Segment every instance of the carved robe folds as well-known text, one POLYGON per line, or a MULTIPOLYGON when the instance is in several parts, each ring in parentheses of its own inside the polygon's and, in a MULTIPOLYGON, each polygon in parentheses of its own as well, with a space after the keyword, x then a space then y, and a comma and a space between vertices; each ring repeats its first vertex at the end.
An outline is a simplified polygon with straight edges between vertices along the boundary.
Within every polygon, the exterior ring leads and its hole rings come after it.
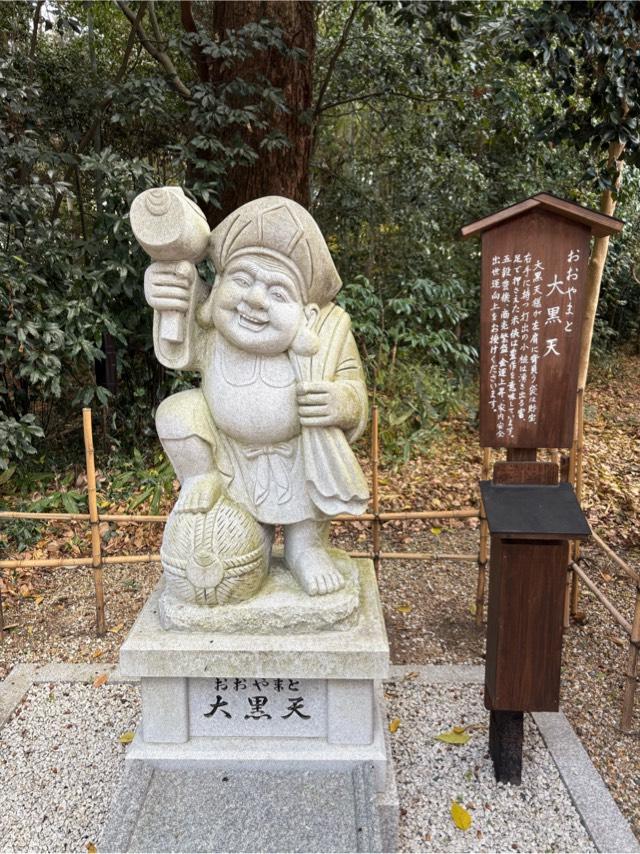
POLYGON ((231 497, 247 508, 258 521, 268 524, 289 524, 308 519, 319 519, 345 512, 359 513, 365 510, 368 496, 367 485, 349 445, 363 433, 367 417, 367 397, 361 362, 346 313, 332 302, 321 311, 314 327, 321 341, 320 350, 310 358, 290 353, 274 358, 256 357, 239 361, 220 335, 205 334, 192 319, 186 341, 179 348, 156 337, 158 358, 168 367, 196 370, 202 374, 202 388, 175 394, 161 403, 156 417, 160 440, 197 436, 211 445, 216 463, 231 497), (347 385, 358 413, 358 424, 346 435, 338 428, 313 428, 300 426, 295 397, 296 381, 333 380, 347 385))

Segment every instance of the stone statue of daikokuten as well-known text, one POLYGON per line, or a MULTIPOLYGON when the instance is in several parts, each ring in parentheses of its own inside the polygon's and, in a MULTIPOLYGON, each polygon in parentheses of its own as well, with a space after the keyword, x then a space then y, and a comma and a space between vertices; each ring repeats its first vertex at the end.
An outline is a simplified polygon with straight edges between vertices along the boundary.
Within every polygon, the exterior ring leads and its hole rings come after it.
POLYGON ((265 577, 276 525, 283 526, 285 564, 310 596, 332 594, 343 586, 343 578, 327 547, 328 519, 340 513, 363 513, 368 499, 367 483, 349 445, 363 433, 367 418, 367 394, 360 360, 347 313, 332 301, 342 285, 325 241, 314 219, 301 205, 282 197, 264 197, 241 206, 210 233, 203 213, 176 187, 143 192, 134 202, 130 216, 135 235, 154 260, 145 273, 145 297, 154 310, 154 343, 156 356, 165 367, 198 371, 201 387, 174 394, 160 403, 155 420, 159 437, 181 483, 181 492, 166 526, 161 553, 167 581, 173 581, 177 597, 204 606, 237 602, 256 593, 265 577), (208 256, 216 270, 215 282, 210 289, 198 276, 195 263, 208 256))

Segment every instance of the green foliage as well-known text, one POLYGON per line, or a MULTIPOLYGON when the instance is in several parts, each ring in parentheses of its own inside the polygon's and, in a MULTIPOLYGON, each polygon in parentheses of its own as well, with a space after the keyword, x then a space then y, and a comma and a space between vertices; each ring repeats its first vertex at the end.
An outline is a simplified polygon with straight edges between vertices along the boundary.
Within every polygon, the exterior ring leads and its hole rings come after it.
POLYGON ((400 296, 385 300, 382 289, 376 290, 365 276, 357 276, 352 283, 344 284, 337 301, 351 314, 354 332, 373 382, 377 380, 377 373, 390 358, 393 363, 418 353, 428 353, 430 362, 442 368, 450 367, 460 369, 472 364, 478 353, 473 347, 460 341, 455 332, 468 315, 467 300, 464 286, 459 280, 437 284, 424 278, 401 283, 400 296))
POLYGON ((33 443, 34 439, 44 437, 44 432, 40 426, 35 423, 35 415, 31 413, 24 414, 19 420, 8 416, 4 413, 0 413, 0 471, 9 472, 15 471, 15 466, 10 468, 9 463, 13 460, 20 462, 28 455, 36 454, 36 449, 33 443))
POLYGON ((640 231, 636 225, 640 218, 640 173, 634 169, 627 169, 624 176, 623 189, 616 212, 627 224, 622 233, 610 244, 606 271, 601 292, 593 344, 597 356, 601 359, 607 354, 615 353, 615 348, 623 347, 640 355, 640 231))
POLYGON ((177 29, 176 7, 158 6, 161 22, 167 33, 167 51, 180 61, 190 95, 188 99, 178 97, 159 75, 157 67, 150 68, 151 74, 132 76, 120 86, 114 101, 115 109, 109 120, 125 132, 134 124, 140 127, 141 141, 148 138, 147 119, 161 136, 155 142, 169 162, 168 167, 189 189, 197 201, 217 206, 227 172, 237 165, 250 165, 258 159, 262 150, 288 147, 288 140, 269 125, 273 113, 288 109, 282 92, 260 75, 239 75, 228 82, 202 81, 197 78, 192 58, 196 54, 226 70, 238 68, 260 54, 270 52, 305 61, 303 52, 288 47, 279 28, 265 19, 228 32, 223 40, 215 40, 201 27, 194 33, 183 33, 177 29), (250 145, 239 132, 249 127, 256 136, 256 145, 250 145))
MULTIPOLYGON (((126 513, 142 512, 156 515, 167 511, 174 493, 175 476, 171 465, 161 450, 143 451, 135 446, 130 453, 113 452, 104 462, 104 469, 99 472, 98 492, 101 507, 120 507, 126 513)), ((36 461, 32 469, 20 470, 14 465, 0 473, 0 488, 11 501, 12 508, 24 512, 88 513, 86 487, 76 480, 75 467, 71 469, 67 466, 62 474, 54 470, 43 469, 50 461, 43 456, 36 461)), ((0 530, 0 546, 11 552, 23 552, 36 544, 43 535, 42 522, 30 520, 13 520, 3 524, 0 530)), ((103 538, 106 542, 111 535, 107 532, 103 538)))
POLYGON ((380 441, 385 465, 389 466, 408 461, 414 452, 423 450, 439 432, 441 421, 456 416, 461 417, 470 424, 476 419, 477 407, 475 388, 461 380, 459 375, 448 371, 437 365, 406 361, 390 364, 378 372, 376 399, 381 410, 380 429, 380 441))
MULTIPOLYGON (((53 471, 43 471, 44 458, 40 458, 33 469, 29 471, 20 470, 19 477, 14 466, 5 469, 0 475, 0 484, 5 494, 18 496, 18 500, 14 508, 24 512, 88 513, 86 495, 74 486, 74 470, 69 470, 66 474, 59 476, 53 471), (34 494, 35 498, 24 501, 19 499, 20 494, 34 494)), ((42 524, 33 520, 13 520, 2 525, 0 541, 10 552, 22 552, 33 546, 42 536, 42 524)))
POLYGON ((129 512, 140 511, 140 506, 148 501, 148 512, 152 515, 156 515, 160 512, 162 500, 173 495, 173 484, 175 476, 171 465, 162 452, 155 452, 150 465, 138 448, 134 448, 131 456, 123 457, 117 456, 109 461, 108 467, 116 473, 109 481, 108 503, 125 503, 129 512))
POLYGON ((215 43, 203 31, 185 37, 177 23, 177 6, 158 6, 160 24, 167 28, 168 50, 174 50, 192 87, 189 101, 179 98, 158 72, 158 66, 144 53, 119 78, 130 27, 114 4, 59 3, 43 6, 44 24, 32 42, 33 5, 5 3, 0 9, 0 27, 12 34, 0 63, 0 166, 4 179, 0 191, 0 240, 5 251, 0 255, 0 443, 0 469, 33 453, 45 432, 52 437, 83 406, 108 407, 110 431, 128 445, 136 434, 151 434, 153 410, 159 399, 186 381, 159 367, 153 355, 150 318, 141 286, 145 260, 128 228, 128 209, 135 194, 152 185, 187 182, 198 201, 215 203, 225 172, 238 162, 253 162, 261 148, 288 143, 269 133, 268 118, 273 110, 285 109, 281 94, 266 82, 237 79, 224 87, 197 81, 189 63, 193 46, 233 67, 259 51, 287 51, 280 31, 267 21, 256 22, 215 43), (107 339, 116 349, 117 393, 98 382, 107 339), (263 132, 256 148, 243 144, 233 130, 250 123, 263 132))
POLYGON ((590 2, 548 2, 520 8, 504 20, 497 22, 495 44, 504 44, 505 37, 511 48, 508 55, 530 65, 536 65, 544 70, 544 85, 550 87, 556 98, 541 115, 541 132, 549 139, 567 142, 576 149, 593 148, 598 168, 589 172, 603 188, 613 188, 615 173, 606 164, 606 156, 598 158, 613 141, 625 145, 625 162, 640 166, 640 137, 638 124, 640 120, 640 21, 636 3, 630 1, 590 0, 590 2))
POLYGON ((382 413, 380 439, 386 464, 409 460, 412 451, 426 447, 437 431, 439 422, 458 411, 472 417, 475 410, 468 380, 468 369, 475 361, 477 353, 474 347, 461 341, 456 333, 467 316, 467 300, 464 286, 459 280, 440 284, 421 279, 403 283, 402 296, 386 300, 363 275, 343 286, 337 301, 351 314, 353 327, 371 387, 382 413))
MULTIPOLYGON (((376 353, 397 350, 399 359, 419 359, 457 373, 473 367, 477 342, 480 272, 478 243, 459 241, 459 228, 465 223, 545 188, 570 197, 588 163, 564 145, 553 148, 537 137, 537 120, 554 97, 539 91, 540 77, 521 65, 510 63, 491 45, 490 24, 500 17, 498 7, 481 4, 385 4, 355 19, 349 44, 342 55, 323 102, 315 171, 316 199, 314 212, 326 234, 347 284, 342 300, 352 314, 356 330, 367 329, 361 337, 370 361, 376 353), (365 280, 368 284, 358 292, 354 287, 365 280)), ((321 18, 320 81, 340 38, 348 4, 321 18)))
MULTIPOLYGON (((624 141, 626 163, 638 164, 639 23, 633 2, 520 3, 320 2, 316 4, 315 109, 307 119, 314 138, 312 185, 313 212, 328 240, 345 284, 339 299, 351 315, 369 377, 390 424, 383 436, 387 452, 404 456, 428 440, 440 419, 456 411, 456 401, 472 413, 466 390, 476 369, 480 264, 478 243, 458 240, 459 226, 544 188, 595 207, 598 191, 615 180, 605 161, 609 141, 624 141)), ((188 94, 178 92, 169 74, 130 34, 130 23, 115 4, 68 1, 42 5, 43 22, 33 38, 34 3, 0 3, 0 173, 0 470, 19 472, 22 480, 43 467, 37 454, 53 459, 64 426, 78 422, 81 405, 101 412, 107 446, 124 459, 128 448, 154 434, 152 418, 157 402, 193 379, 161 369, 152 352, 151 319, 141 285, 146 259, 131 236, 127 219, 130 202, 139 191, 157 184, 182 184, 198 203, 216 207, 227 173, 291 142, 276 130, 275 116, 288 108, 283 92, 252 71, 252 57, 270 55, 306 62, 274 23, 263 19, 215 39, 201 26, 185 34, 178 4, 154 3, 163 48, 188 94), (225 74, 200 75, 198 56, 225 74), (116 385, 106 378, 113 349, 116 385)), ((623 237, 613 241, 596 331, 599 350, 630 341, 640 349, 639 192, 637 172, 630 167, 618 211, 628 224, 623 237)), ((125 468, 123 486, 157 507, 166 490, 171 469, 135 463, 125 468)))

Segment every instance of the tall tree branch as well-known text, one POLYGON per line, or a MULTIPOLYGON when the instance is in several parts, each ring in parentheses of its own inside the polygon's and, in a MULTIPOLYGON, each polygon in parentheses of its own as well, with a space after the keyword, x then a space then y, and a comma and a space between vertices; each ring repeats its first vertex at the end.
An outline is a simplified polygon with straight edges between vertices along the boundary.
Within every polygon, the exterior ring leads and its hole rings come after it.
MULTIPOLYGON (((604 267, 607 259, 610 236, 594 238, 591 254, 588 265, 586 286, 586 303, 584 310, 578 377, 578 390, 585 389, 587 380, 592 340, 604 267)), ((617 193, 621 182, 625 143, 617 140, 610 143, 608 153, 608 169, 616 175, 614 185, 617 193)), ((602 192, 600 202, 600 212, 610 216, 614 215, 616 204, 616 197, 609 187, 602 192)))
MULTIPOLYGON (((134 25, 132 24, 121 62, 119 67, 113 79, 112 85, 118 85, 124 78, 126 74, 129 61, 135 42, 136 31, 134 25)), ((78 151, 82 152, 86 147, 95 132, 96 127, 101 121, 103 111, 113 102, 113 94, 107 94, 101 101, 98 106, 97 114, 90 128, 85 132, 78 145, 78 151)), ((136 20, 140 22, 144 16, 146 9, 145 4, 141 4, 137 14, 136 20)))
MULTIPOLYGON (((183 28, 186 32, 195 35, 199 32, 193 13, 192 4, 191 0, 180 0, 180 15, 183 28)), ((209 78, 209 63, 199 44, 192 44, 192 56, 197 69, 199 78, 202 82, 206 82, 209 78)))
POLYGON ((160 29, 155 11, 155 5, 154 0, 148 0, 148 6, 149 16, 157 48, 160 50, 166 48, 166 42, 160 29))
POLYGON ((36 51, 40 20, 40 14, 42 7, 44 4, 44 0, 38 0, 35 6, 33 18, 33 23, 30 43, 29 52, 29 58, 33 61, 36 51))
POLYGON ((358 1, 354 0, 350 14, 346 22, 337 45, 329 61, 325 77, 320 87, 316 106, 313 114, 315 119, 320 115, 325 95, 330 82, 333 76, 338 59, 346 46, 347 40, 358 10, 358 1))
MULTIPOLYGON (((113 100, 113 94, 110 93, 103 98, 98 105, 94 119, 79 141, 76 153, 80 154, 84 152, 91 141, 95 138, 96 130, 100 125, 104 111, 109 107, 113 100)), ((123 80, 126 74, 130 57, 136 41, 136 31, 134 25, 132 24, 120 65, 112 81, 112 85, 117 85, 123 80)), ((55 197, 51 219, 54 223, 58 215, 63 197, 62 193, 57 193, 55 197)), ((142 20, 146 11, 146 6, 141 3, 136 18, 138 22, 142 20)), ((67 169, 65 178, 68 182, 76 166, 71 166, 67 169)))
POLYGON ((322 109, 323 112, 333 108, 357 101, 365 101, 383 97, 392 98, 402 98, 420 103, 432 103, 447 102, 456 103, 456 99, 452 97, 429 97, 388 89, 384 89, 367 93, 363 93, 341 99, 325 104, 322 109))
POLYGON ((152 0, 146 0, 145 4, 148 8, 151 21, 158 43, 157 48, 152 42, 133 11, 124 0, 115 0, 118 6, 135 28, 138 38, 145 49, 165 70, 176 92, 185 100, 191 100, 191 91, 182 81, 173 62, 167 52, 161 49, 160 44, 162 40, 156 18, 152 0))

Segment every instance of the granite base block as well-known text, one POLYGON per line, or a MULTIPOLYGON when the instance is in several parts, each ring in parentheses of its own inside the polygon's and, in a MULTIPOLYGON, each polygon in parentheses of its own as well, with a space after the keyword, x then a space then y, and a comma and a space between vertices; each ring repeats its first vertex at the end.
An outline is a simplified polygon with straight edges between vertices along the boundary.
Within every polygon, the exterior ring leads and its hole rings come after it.
POLYGON ((349 629, 300 634, 277 631, 259 634, 184 632, 162 629, 158 603, 161 585, 148 600, 121 649, 120 668, 123 676, 141 680, 143 710, 141 731, 131 752, 138 759, 163 757, 175 766, 183 756, 185 762, 215 761, 216 755, 230 761, 246 761, 247 754, 259 753, 266 761, 279 758, 287 762, 291 755, 319 761, 322 755, 338 760, 344 753, 349 761, 371 761, 378 767, 385 753, 380 714, 376 711, 375 686, 388 675, 389 650, 372 561, 358 560, 360 599, 357 622, 349 629))
POLYGON ((189 632, 163 629, 160 621, 159 600, 163 587, 162 580, 148 599, 121 648, 120 655, 120 668, 123 675, 131 679, 165 677, 190 678, 218 677, 241 678, 247 677, 309 679, 367 679, 380 680, 387 677, 389 666, 389 646, 372 561, 360 559, 353 562, 359 572, 360 596, 357 621, 348 629, 329 629, 319 632, 299 633, 286 631, 280 627, 254 634, 249 632, 199 631, 189 632))
POLYGON ((260 738, 238 737, 192 737, 183 743, 155 742, 146 740, 141 732, 137 732, 133 741, 127 749, 126 764, 141 761, 160 769, 217 769, 224 767, 237 769, 248 768, 267 768, 273 770, 342 770, 357 763, 367 763, 373 767, 377 792, 385 789, 390 756, 385 738, 386 712, 381 697, 382 691, 378 688, 373 715, 372 737, 370 743, 331 743, 323 738, 294 738, 285 736, 260 738))
POLYGON ((237 631, 179 631, 162 629, 160 601, 162 583, 149 598, 121 649, 120 670, 125 677, 141 680, 143 723, 127 751, 126 775, 102 849, 164 851, 361 851, 396 850, 398 803, 386 734, 386 713, 380 685, 389 670, 389 648, 372 561, 353 561, 359 580, 358 618, 350 625, 309 632, 287 631, 276 621, 254 633, 237 631), (127 832, 127 843, 113 834, 127 832))
POLYGON ((392 850, 382 836, 372 769, 362 762, 342 771, 287 771, 220 769, 216 771, 159 769, 143 762, 129 763, 99 845, 99 851, 106 852, 376 852, 392 850))

